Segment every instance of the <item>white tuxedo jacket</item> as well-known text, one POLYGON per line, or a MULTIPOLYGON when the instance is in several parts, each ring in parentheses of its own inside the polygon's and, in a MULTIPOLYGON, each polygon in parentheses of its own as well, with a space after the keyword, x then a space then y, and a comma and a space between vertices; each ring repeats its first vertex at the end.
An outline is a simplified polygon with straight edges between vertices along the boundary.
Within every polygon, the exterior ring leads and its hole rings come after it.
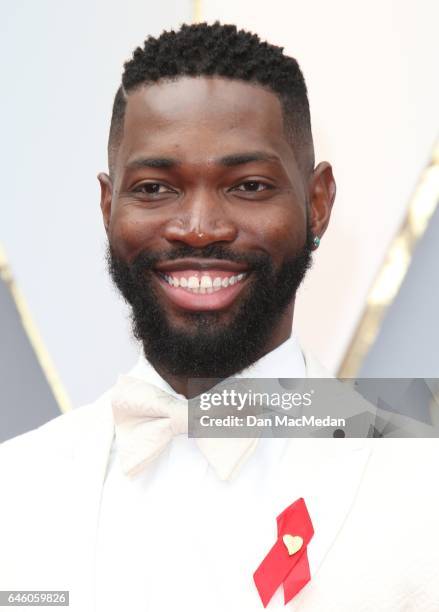
MULTIPOLYGON (((314 612, 439 612, 439 441, 435 439, 291 439, 276 474, 277 486, 270 489, 273 503, 280 511, 295 500, 298 488, 310 504, 319 554, 309 584, 285 608, 278 597, 266 609, 314 612)), ((94 403, 58 417, 42 427, 0 445, 0 590, 70 590, 70 610, 77 612, 95 612, 96 537, 101 498, 114 431, 110 399, 110 390, 94 403)), ((310 356, 306 355, 307 374, 311 377, 326 376, 310 356)), ((257 594, 248 612, 263 611, 257 594)), ((258 557, 260 562, 268 551, 266 542, 261 542, 258 557)), ((229 612, 247 612, 232 603, 229 612)), ((273 544, 276 537, 276 523, 273 515, 273 544)), ((187 601, 179 610, 192 610, 187 601)), ((256 532, 252 545, 258 547, 256 532)), ((251 574, 257 566, 245 570, 251 574)))

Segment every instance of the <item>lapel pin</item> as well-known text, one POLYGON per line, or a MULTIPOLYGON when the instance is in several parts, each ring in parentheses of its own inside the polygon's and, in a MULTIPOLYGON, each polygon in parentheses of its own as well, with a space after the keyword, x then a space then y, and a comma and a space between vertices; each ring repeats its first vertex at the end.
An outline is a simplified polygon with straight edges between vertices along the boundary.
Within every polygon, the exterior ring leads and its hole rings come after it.
POLYGON ((303 544, 303 539, 299 536, 294 536, 290 534, 286 534, 282 536, 283 542, 287 549, 289 556, 293 555, 301 549, 303 544))

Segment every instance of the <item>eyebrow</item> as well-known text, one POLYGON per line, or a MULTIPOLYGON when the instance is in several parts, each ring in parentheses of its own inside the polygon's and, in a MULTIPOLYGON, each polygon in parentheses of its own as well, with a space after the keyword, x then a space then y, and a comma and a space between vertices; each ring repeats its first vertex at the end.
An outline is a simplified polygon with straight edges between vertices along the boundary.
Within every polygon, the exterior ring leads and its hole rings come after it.
POLYGON ((135 159, 131 161, 126 164, 126 168, 132 169, 151 168, 171 168, 180 164, 178 160, 171 158, 162 158, 148 157, 146 158, 141 158, 135 159))
POLYGON ((229 167, 246 164, 257 161, 263 161, 280 162, 280 159, 275 155, 259 151, 254 152, 242 153, 229 155, 221 158, 216 162, 222 165, 229 167))
MULTIPOLYGON (((267 161, 280 163, 280 159, 275 155, 266 152, 258 151, 253 152, 246 152, 228 155, 214 160, 214 164, 228 167, 232 167, 258 161, 267 161)), ((169 169, 181 165, 181 161, 174 158, 154 157, 143 157, 132 160, 126 164, 126 168, 131 169, 151 168, 160 169, 169 169)))

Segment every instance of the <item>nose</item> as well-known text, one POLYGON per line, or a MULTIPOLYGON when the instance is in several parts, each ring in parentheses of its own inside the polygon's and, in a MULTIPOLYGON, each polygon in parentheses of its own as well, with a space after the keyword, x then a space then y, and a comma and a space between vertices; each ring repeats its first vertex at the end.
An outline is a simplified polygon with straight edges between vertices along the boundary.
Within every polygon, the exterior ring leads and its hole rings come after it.
POLYGON ((201 248, 216 242, 234 242, 238 233, 238 227, 227 212, 219 196, 213 195, 203 191, 182 204, 178 214, 168 221, 165 227, 164 236, 169 242, 182 242, 195 248, 201 248))

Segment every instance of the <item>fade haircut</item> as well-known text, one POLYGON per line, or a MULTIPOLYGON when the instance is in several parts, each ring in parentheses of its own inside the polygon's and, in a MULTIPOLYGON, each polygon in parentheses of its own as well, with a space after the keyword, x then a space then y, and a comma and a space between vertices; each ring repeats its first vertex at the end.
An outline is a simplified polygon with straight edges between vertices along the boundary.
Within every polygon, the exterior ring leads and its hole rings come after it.
POLYGON ((116 152, 122 136, 124 119, 128 95, 142 86, 165 80, 171 81, 183 77, 216 76, 260 85, 276 94, 282 105, 286 135, 294 148, 300 167, 307 174, 313 170, 314 157, 307 89, 302 72, 296 60, 285 55, 282 48, 261 41, 257 35, 237 28, 233 25, 222 25, 217 22, 212 25, 205 23, 182 25, 178 31, 165 31, 157 38, 149 36, 144 43, 143 48, 139 47, 134 51, 132 59, 125 63, 122 81, 114 100, 108 147, 109 167, 112 172, 116 152))

